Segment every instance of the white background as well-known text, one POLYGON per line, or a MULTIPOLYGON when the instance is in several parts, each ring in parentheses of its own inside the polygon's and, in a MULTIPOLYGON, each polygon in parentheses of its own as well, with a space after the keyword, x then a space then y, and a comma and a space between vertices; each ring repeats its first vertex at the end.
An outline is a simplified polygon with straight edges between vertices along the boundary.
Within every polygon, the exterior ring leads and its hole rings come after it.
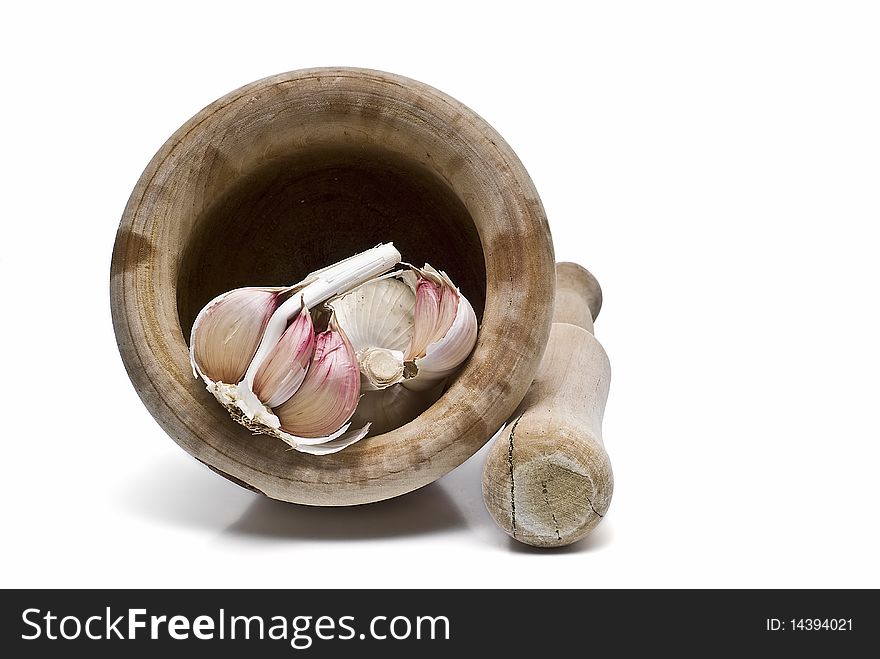
POLYGON ((4 369, 1 586, 339 586, 878 587, 880 477, 878 257, 880 205, 880 16, 875 2, 782 2, 444 3, 247 3, 17 3, 0 18, 2 82, 2 354, 4 369), (509 541, 483 510, 479 480, 483 453, 428 488, 395 501, 352 509, 309 509, 265 500, 218 477, 187 456, 158 428, 130 385, 116 349, 109 313, 109 265, 116 227, 131 190, 149 159, 177 127, 210 101, 251 80, 298 67, 342 64, 390 70, 433 84, 478 111, 509 141, 533 176, 551 222, 558 259, 579 261, 597 274, 606 295, 596 332, 611 356, 614 376, 603 430, 616 475, 615 497, 606 520, 588 540, 562 551, 533 551, 509 541))

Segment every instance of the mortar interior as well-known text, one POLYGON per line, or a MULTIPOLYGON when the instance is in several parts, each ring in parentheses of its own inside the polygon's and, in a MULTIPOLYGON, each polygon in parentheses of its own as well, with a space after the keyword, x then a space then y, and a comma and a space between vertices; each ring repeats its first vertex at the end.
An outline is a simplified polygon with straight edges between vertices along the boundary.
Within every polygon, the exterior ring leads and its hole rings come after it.
POLYGON ((423 163, 378 149, 299 149, 292 156, 269 158, 251 171, 235 177, 196 220, 181 257, 176 290, 180 328, 188 341, 193 321, 203 306, 220 293, 242 286, 285 285, 301 280, 310 272, 383 242, 392 241, 407 261, 420 266, 426 262, 445 271, 461 289, 481 319, 486 295, 486 279, 483 249, 472 217, 453 189, 423 163))

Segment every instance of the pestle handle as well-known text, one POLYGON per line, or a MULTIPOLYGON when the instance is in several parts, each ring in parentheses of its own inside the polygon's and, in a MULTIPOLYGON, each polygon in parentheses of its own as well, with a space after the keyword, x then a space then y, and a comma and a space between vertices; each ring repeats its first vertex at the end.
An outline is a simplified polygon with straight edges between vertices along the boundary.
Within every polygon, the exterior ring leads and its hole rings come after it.
POLYGON ((593 333, 593 324, 600 311, 602 303, 602 291, 596 278, 585 268, 577 264, 569 262, 562 262, 556 264, 556 291, 553 320, 554 323, 566 323, 575 325, 593 333))
POLYGON ((603 444, 601 427, 610 379, 610 366, 605 351, 592 334, 592 320, 601 305, 601 292, 595 279, 588 271, 573 263, 557 264, 557 285, 556 310, 548 344, 537 375, 528 393, 503 432, 490 448, 483 474, 483 497, 488 510, 500 527, 519 542, 541 547, 563 546, 581 539, 601 521, 609 506, 613 490, 613 475, 609 458, 603 444))

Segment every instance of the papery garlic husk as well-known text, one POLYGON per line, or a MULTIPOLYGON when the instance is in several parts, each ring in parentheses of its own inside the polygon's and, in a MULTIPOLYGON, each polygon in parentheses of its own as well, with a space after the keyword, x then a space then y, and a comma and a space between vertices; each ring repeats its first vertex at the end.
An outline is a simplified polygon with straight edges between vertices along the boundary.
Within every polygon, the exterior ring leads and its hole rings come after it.
POLYGON ((191 339, 191 357, 194 373, 205 381, 208 389, 237 421, 254 432, 276 436, 301 452, 320 454, 338 451, 365 436, 370 426, 349 431, 350 419, 360 395, 356 353, 333 322, 328 331, 314 337, 309 310, 331 298, 385 273, 400 261, 400 254, 389 242, 312 273, 300 283, 290 287, 238 289, 215 299, 202 310, 194 323, 191 339), (312 409, 306 404, 306 392, 322 414, 294 414, 292 410, 312 409), (286 425, 276 413, 276 407, 288 421, 286 425), (296 406, 292 401, 303 389, 296 406), (314 368, 316 376, 310 381, 309 374, 314 368), (341 377, 334 377, 332 372, 337 369, 341 377))
POLYGON ((352 420, 356 424, 367 418, 374 423, 371 435, 393 429, 410 421, 436 401, 441 394, 446 379, 456 371, 470 354, 476 342, 477 322, 472 306, 446 275, 426 264, 422 269, 413 267, 376 279, 330 301, 339 324, 350 338, 358 356, 361 373, 361 385, 364 395, 352 420), (400 388, 406 389, 410 394, 401 393, 400 388))

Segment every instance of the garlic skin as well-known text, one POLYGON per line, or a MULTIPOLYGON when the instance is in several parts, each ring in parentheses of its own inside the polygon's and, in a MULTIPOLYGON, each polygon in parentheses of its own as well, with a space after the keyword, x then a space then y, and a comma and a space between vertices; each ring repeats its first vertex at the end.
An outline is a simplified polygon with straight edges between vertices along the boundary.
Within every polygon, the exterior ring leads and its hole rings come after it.
POLYGON ((401 255, 389 242, 312 273, 299 283, 289 287, 237 289, 212 300, 198 315, 192 329, 190 354, 194 375, 202 378, 208 389, 236 421, 254 432, 276 436, 298 451, 319 455, 339 451, 365 436, 370 425, 349 431, 351 417, 359 397, 360 379, 355 351, 331 317, 329 329, 315 337, 309 310, 331 298, 385 273, 401 261, 401 255))

